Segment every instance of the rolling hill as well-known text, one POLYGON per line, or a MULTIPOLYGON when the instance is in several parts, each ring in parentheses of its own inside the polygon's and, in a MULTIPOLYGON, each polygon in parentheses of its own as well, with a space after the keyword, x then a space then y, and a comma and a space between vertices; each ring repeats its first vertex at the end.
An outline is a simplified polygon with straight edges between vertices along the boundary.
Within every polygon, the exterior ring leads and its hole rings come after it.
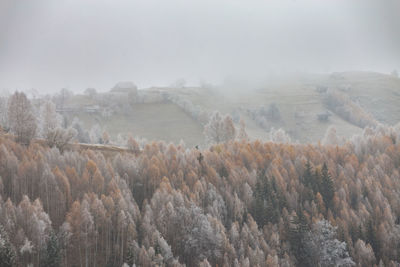
MULTIPOLYGON (((302 142, 315 142, 322 139, 328 127, 334 125, 339 136, 348 136, 359 133, 362 129, 341 115, 329 110, 324 102, 324 92, 328 90, 335 90, 348 97, 350 101, 364 110, 366 114, 370 114, 381 123, 393 125, 400 121, 400 79, 389 75, 369 72, 343 72, 330 74, 305 74, 282 78, 273 78, 261 85, 237 86, 226 85, 215 88, 188 87, 182 88, 155 87, 139 90, 142 94, 167 94, 175 96, 200 110, 211 113, 217 110, 224 114, 231 114, 237 124, 239 118, 244 119, 248 135, 253 139, 268 140, 269 136, 268 132, 271 127, 284 129, 295 140, 302 142), (263 126, 256 122, 252 115, 257 109, 268 108, 272 104, 279 108, 280 119, 268 121, 263 126), (331 115, 327 121, 319 121, 317 115, 328 111, 331 115)), ((81 113, 77 115, 89 130, 96 122, 114 138, 120 133, 126 133, 152 140, 163 140, 176 143, 183 139, 188 146, 193 146, 204 143, 203 126, 190 112, 170 101, 165 101, 154 103, 135 103, 127 114, 116 113, 104 120, 98 113, 81 113)), ((95 103, 86 96, 74 96, 70 101, 70 105, 86 105, 95 103)))

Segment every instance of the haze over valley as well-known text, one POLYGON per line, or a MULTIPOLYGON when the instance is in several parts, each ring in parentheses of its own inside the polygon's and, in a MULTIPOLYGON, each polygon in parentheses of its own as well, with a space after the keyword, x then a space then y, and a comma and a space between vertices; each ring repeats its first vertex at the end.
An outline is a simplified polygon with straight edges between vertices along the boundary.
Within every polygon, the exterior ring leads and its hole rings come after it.
POLYGON ((338 0, 332 1, 302 0, 258 1, 108 0, 1 0, 0 5, 0 267, 44 266, 48 267, 133 266, 199 267, 218 266, 303 267, 400 266, 400 33, 400 0, 338 0))

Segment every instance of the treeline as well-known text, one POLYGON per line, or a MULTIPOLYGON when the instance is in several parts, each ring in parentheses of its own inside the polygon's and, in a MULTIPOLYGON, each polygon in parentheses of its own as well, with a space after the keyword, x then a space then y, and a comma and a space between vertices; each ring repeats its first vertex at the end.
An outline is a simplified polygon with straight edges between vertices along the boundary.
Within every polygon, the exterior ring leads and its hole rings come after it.
POLYGON ((267 106, 263 106, 251 109, 246 109, 246 113, 255 121, 257 125, 266 130, 270 130, 272 125, 275 123, 279 123, 281 120, 281 114, 277 104, 276 103, 272 103, 267 106))
POLYGON ((376 126, 380 123, 369 113, 362 108, 359 104, 354 102, 347 94, 334 89, 328 89, 323 95, 323 101, 326 107, 335 113, 339 116, 353 124, 358 126, 362 128, 369 126, 376 126))
POLYGON ((68 114, 57 112, 57 106, 61 106, 64 100, 72 97, 72 93, 67 90, 61 90, 61 93, 53 96, 52 99, 48 96, 31 100, 22 92, 17 91, 8 97, 0 97, 0 131, 11 134, 20 143, 29 144, 32 140, 37 139, 43 140, 51 147, 56 147, 61 151, 71 143, 96 144, 116 145, 131 149, 133 145, 142 145, 148 142, 142 138, 137 138, 133 143, 129 134, 119 134, 116 138, 112 139, 108 133, 98 124, 93 125, 88 132, 82 122, 76 117, 72 118, 68 114))
POLYGON ((51 148, 33 143, 26 147, 6 138, 0 137, 0 266, 114 266, 341 266, 398 266, 400 255, 400 134, 399 128, 366 129, 362 135, 349 141, 344 146, 285 144, 239 141, 215 145, 206 150, 190 149, 160 142, 147 144, 139 154, 121 153, 112 158, 107 158, 101 153, 88 150, 60 152, 56 147, 51 148))

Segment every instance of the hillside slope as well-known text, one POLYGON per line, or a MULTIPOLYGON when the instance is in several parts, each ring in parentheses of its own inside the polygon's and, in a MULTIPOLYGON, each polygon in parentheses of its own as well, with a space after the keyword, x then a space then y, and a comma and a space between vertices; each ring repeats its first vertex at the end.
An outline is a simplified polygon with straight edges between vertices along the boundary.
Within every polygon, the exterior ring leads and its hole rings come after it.
POLYGON ((322 139, 328 127, 334 125, 339 136, 350 136, 361 132, 361 128, 337 114, 333 113, 328 121, 319 121, 317 115, 329 111, 324 102, 324 94, 320 92, 319 87, 328 90, 336 90, 349 97, 355 104, 360 106, 367 113, 372 114, 375 119, 382 123, 393 125, 400 122, 400 79, 392 76, 377 73, 361 72, 347 72, 343 73, 334 73, 330 75, 299 75, 288 78, 278 78, 264 83, 268 85, 232 88, 228 86, 212 90, 197 88, 169 89, 177 94, 210 112, 217 110, 223 113, 229 113, 235 116, 239 116, 245 120, 249 135, 255 139, 268 140, 268 129, 261 128, 249 115, 248 110, 264 107, 274 104, 280 109, 281 121, 269 123, 269 127, 283 128, 291 135, 293 139, 302 142, 315 142, 322 139))
MULTIPOLYGON (((225 114, 230 114, 234 117, 237 125, 240 117, 245 121, 248 134, 253 139, 268 140, 270 127, 283 128, 295 140, 302 142, 316 142, 322 139, 329 126, 334 125, 338 135, 347 137, 361 132, 361 128, 343 116, 328 109, 324 102, 324 90, 336 90, 350 99, 354 105, 359 106, 364 110, 366 114, 371 114, 377 121, 390 125, 400 122, 400 79, 389 75, 365 72, 345 72, 339 73, 314 75, 306 74, 272 79, 262 85, 244 85, 238 86, 226 85, 216 88, 187 87, 183 88, 154 87, 138 91, 150 94, 172 94, 182 101, 210 114, 217 110, 225 114), (267 108, 274 105, 279 109, 280 117, 278 121, 267 121, 263 126, 253 117, 255 111, 267 108), (318 121, 318 115, 329 111, 331 115, 328 121, 318 121)), ((169 101, 161 103, 139 103, 132 106, 132 110, 127 114, 115 113, 110 118, 104 119, 98 114, 76 114, 84 122, 87 129, 91 128, 94 124, 98 124, 115 139, 119 132, 153 140, 163 140, 176 143, 183 139, 188 146, 193 146, 204 143, 203 124, 194 118, 188 111, 169 101)), ((82 96, 75 96, 70 105, 97 104, 82 96)))

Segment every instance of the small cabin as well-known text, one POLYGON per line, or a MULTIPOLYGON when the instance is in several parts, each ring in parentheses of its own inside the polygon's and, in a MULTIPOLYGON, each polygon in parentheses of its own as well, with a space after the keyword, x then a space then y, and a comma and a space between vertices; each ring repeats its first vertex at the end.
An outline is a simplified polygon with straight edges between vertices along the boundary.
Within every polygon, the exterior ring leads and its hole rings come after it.
POLYGON ((100 107, 98 105, 94 105, 92 106, 88 106, 84 107, 84 111, 88 113, 95 113, 100 111, 100 107))
POLYGON ((317 114, 317 117, 319 121, 323 122, 328 121, 331 115, 332 115, 329 111, 325 111, 327 112, 324 112, 317 114))
POLYGON ((138 97, 138 91, 137 87, 134 83, 130 82, 119 82, 111 89, 109 93, 110 95, 118 98, 120 97, 124 98, 128 98, 131 102, 136 102, 138 97))

